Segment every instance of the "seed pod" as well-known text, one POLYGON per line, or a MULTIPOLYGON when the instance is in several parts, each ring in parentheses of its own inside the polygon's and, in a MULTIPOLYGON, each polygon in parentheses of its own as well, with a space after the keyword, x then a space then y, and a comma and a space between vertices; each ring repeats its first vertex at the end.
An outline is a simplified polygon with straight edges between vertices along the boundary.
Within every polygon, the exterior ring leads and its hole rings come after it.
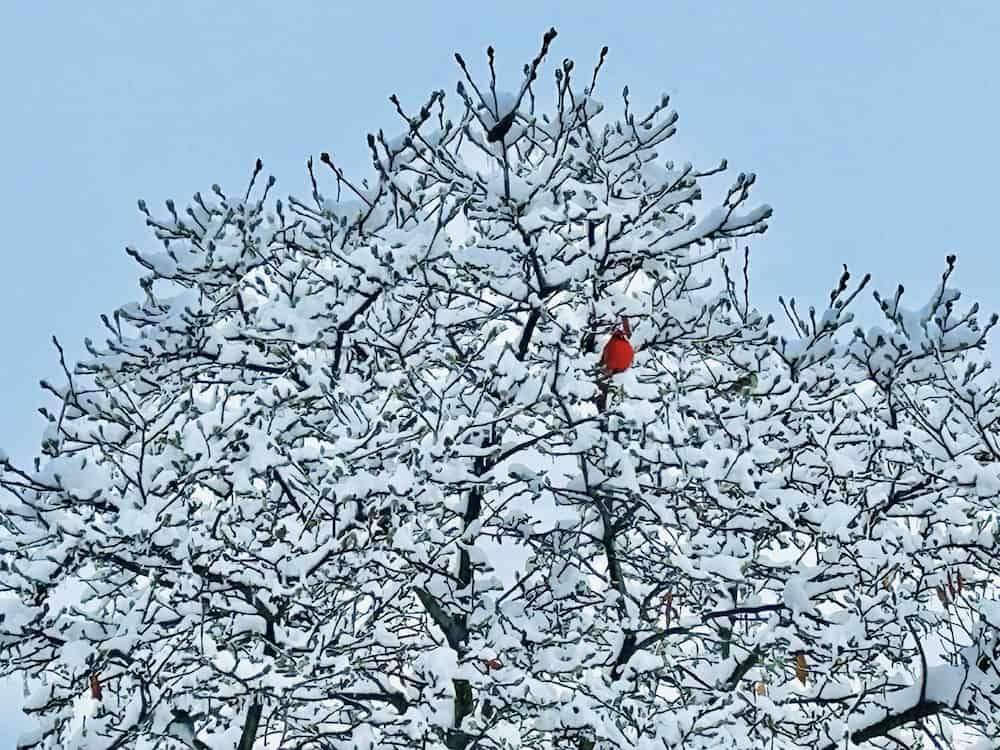
POLYGON ((805 686, 807 682, 808 671, 806 659, 804 652, 798 652, 795 657, 795 677, 805 686))
POLYGON ((941 586, 939 584, 936 588, 936 592, 939 599, 942 604, 946 609, 949 608, 950 602, 947 591, 941 586))

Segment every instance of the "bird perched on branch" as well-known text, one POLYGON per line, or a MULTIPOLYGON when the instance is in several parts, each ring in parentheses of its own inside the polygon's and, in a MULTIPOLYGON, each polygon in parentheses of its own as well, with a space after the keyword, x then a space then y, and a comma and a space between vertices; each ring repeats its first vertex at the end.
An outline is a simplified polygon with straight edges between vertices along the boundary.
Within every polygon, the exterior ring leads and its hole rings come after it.
POLYGON ((611 337, 603 350, 601 362, 603 367, 609 374, 613 374, 625 371, 632 363, 634 356, 634 350, 629 341, 631 330, 627 319, 623 317, 620 325, 612 332, 611 337))
POLYGON ((603 412, 606 407, 609 384, 609 379, 612 375, 623 372, 630 367, 634 358, 634 350, 629 340, 631 333, 630 325, 627 319, 623 317, 620 324, 613 331, 609 340, 606 344, 601 356, 601 364, 602 378, 598 385, 599 393, 597 400, 598 411, 603 412))

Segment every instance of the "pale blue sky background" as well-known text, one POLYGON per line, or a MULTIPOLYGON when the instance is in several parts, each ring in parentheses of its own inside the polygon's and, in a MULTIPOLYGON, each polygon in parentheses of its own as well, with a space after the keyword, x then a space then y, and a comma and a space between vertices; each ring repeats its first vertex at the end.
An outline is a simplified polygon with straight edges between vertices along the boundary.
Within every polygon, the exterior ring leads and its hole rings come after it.
MULTIPOLYGON (((395 91, 412 110, 431 89, 455 90, 454 50, 477 60, 488 43, 496 45, 506 87, 513 88, 548 25, 559 28, 553 57, 570 56, 588 70, 603 43, 612 48, 603 79, 605 102, 615 106, 622 85, 629 82, 635 103, 651 103, 662 90, 670 93, 682 119, 670 158, 708 167, 724 156, 735 171, 758 172, 757 198, 775 206, 772 229, 755 244, 754 292, 758 306, 775 311, 779 292, 821 305, 845 261, 859 274, 870 270, 883 290, 903 281, 921 304, 935 284, 947 252, 959 254, 958 284, 987 311, 1000 310, 996 201, 1000 154, 997 144, 1000 2, 855 2, 539 2, 238 2, 85 3, 8 0, 0 5, 0 323, 5 336, 0 357, 0 445, 17 460, 33 455, 41 430, 39 378, 59 375, 50 337, 55 332, 75 357, 85 335, 99 336, 98 314, 137 297, 139 270, 123 252, 124 245, 150 243, 134 199, 182 201, 215 183, 242 189, 258 155, 278 178, 278 195, 306 193, 305 159, 326 149, 353 172, 366 167, 365 133, 377 128, 398 129, 387 95, 395 91)), ((0 703, 0 750, 14 745, 9 714, 16 692, 0 703)))

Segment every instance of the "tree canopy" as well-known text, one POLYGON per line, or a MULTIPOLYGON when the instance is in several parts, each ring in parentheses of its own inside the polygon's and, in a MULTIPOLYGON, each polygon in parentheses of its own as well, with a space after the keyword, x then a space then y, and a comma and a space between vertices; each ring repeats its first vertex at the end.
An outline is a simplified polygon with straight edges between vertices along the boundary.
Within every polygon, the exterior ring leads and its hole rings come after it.
POLYGON ((127 250, 144 269, 143 298, 102 318, 109 334, 77 365, 62 363, 39 459, 29 468, 2 458, 0 521, 0 672, 25 674, 35 729, 21 740, 22 748, 557 749, 940 747, 954 736, 997 748, 1000 638, 997 541, 1000 488, 1000 391, 980 353, 996 316, 983 325, 949 285, 953 255, 928 303, 908 309, 901 289, 879 296, 881 327, 855 328, 850 307, 871 281, 844 272, 820 310, 783 301, 783 324, 750 303, 747 237, 764 231, 772 210, 751 202, 754 174, 738 174, 707 208, 700 185, 725 179, 726 163, 704 170, 667 158, 677 119, 666 98, 641 115, 624 89, 620 114, 610 117, 596 95, 607 48, 583 74, 568 59, 554 68, 554 91, 539 84, 556 31, 550 30, 512 93, 501 87, 492 47, 480 76, 457 54, 461 78, 453 104, 438 90, 415 110, 391 96, 401 129, 368 136, 373 174, 354 180, 328 154, 308 163, 312 194, 275 200, 259 160, 246 192, 211 191, 157 214, 139 201, 157 243, 127 250), (612 374, 600 366, 604 342, 623 324, 635 351, 631 367, 612 374))

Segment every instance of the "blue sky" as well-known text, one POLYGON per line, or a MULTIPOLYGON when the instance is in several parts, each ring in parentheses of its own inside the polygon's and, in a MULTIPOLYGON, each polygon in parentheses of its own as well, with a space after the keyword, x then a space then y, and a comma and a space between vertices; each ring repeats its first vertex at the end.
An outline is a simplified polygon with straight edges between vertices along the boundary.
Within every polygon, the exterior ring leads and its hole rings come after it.
MULTIPOLYGON (((395 91, 411 107, 433 89, 455 90, 454 50, 476 59, 489 43, 496 46, 507 88, 513 88, 546 27, 558 27, 553 58, 572 57, 589 69, 603 43, 612 48, 603 77, 605 101, 613 107, 626 81, 637 104, 669 92, 681 118, 673 149, 663 157, 708 167, 724 156, 734 170, 758 173, 757 198, 776 208, 769 234, 753 243, 753 291, 758 307, 776 311, 778 293, 822 305, 844 262, 859 274, 870 270, 882 290, 904 282, 916 307, 935 285, 947 253, 959 254, 956 283, 987 311, 1000 310, 994 178, 1000 171, 997 143, 1000 3, 840 2, 807 3, 599 2, 403 3, 252 1, 222 4, 174 0, 169 3, 7 3, 0 27, 0 74, 4 107, 0 121, 0 253, 4 279, 0 310, 5 336, 0 364, 0 447, 20 461, 34 454, 41 433, 39 378, 59 376, 50 336, 57 334, 73 357, 81 354, 83 336, 100 336, 98 314, 138 297, 139 270, 124 253, 125 245, 151 243, 134 201, 180 201, 218 181, 224 188, 244 186, 257 156, 278 179, 278 194, 305 193, 307 156, 327 150, 352 172, 366 168, 365 133, 380 127, 398 128, 387 96, 395 91)), ((0 703, 0 748, 13 746, 12 725, 1 716, 15 698, 0 703)))

